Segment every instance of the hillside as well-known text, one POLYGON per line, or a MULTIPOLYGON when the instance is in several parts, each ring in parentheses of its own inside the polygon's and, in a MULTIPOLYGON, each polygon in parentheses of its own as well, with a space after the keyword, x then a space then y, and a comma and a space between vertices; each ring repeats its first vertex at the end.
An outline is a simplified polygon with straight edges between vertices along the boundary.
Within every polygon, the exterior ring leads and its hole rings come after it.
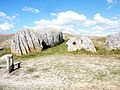
POLYGON ((10 47, 10 42, 11 38, 15 35, 13 34, 0 34, 0 46, 3 47, 8 47, 6 48, 10 47))

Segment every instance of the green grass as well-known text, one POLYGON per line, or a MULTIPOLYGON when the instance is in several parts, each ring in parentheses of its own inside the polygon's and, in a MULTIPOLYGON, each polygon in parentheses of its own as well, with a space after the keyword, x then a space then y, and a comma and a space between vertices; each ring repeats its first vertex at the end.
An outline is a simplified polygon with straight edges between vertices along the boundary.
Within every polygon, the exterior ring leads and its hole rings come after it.
POLYGON ((10 48, 4 48, 4 50, 0 51, 0 57, 6 54, 12 53, 10 52, 10 48))
MULTIPOLYGON (((104 47, 106 46, 104 44, 106 40, 106 38, 103 38, 102 36, 102 38, 94 40, 93 41, 95 45, 97 52, 95 53, 93 53, 89 51, 87 51, 83 49, 78 51, 72 52, 68 52, 67 49, 66 41, 65 40, 62 44, 52 47, 53 48, 49 48, 39 52, 34 52, 28 55, 24 55, 20 57, 21 56, 14 56, 14 59, 17 60, 23 60, 32 58, 37 57, 49 55, 63 55, 68 54, 72 55, 70 54, 74 55, 78 55, 76 54, 80 55, 78 54, 83 55, 92 55, 96 56, 94 55, 107 56, 120 56, 120 49, 113 50, 111 51, 107 51, 104 47)), ((4 55, 5 54, 10 53, 10 48, 6 48, 2 51, 0 51, 0 56, 4 55)))
POLYGON ((55 55, 68 54, 69 52, 67 50, 67 45, 65 43, 67 42, 63 42, 62 44, 55 46, 51 48, 49 48, 39 52, 34 52, 28 55, 18 56, 14 56, 14 59, 20 60, 19 59, 21 60, 22 59, 27 59, 35 57, 43 56, 50 55, 55 55))

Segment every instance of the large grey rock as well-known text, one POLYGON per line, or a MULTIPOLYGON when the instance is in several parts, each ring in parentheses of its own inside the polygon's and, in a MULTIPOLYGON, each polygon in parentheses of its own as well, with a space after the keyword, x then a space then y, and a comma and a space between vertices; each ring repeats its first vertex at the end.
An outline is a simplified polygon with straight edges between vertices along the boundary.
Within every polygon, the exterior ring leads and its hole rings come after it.
POLYGON ((120 49, 120 32, 114 34, 112 34, 108 36, 107 35, 106 45, 106 49, 110 50, 115 49, 120 49))
POLYGON ((68 45, 68 51, 73 52, 71 51, 76 51, 81 49, 85 49, 87 51, 96 52, 95 46, 94 45, 91 40, 87 37, 85 36, 80 36, 82 37, 77 38, 79 37, 70 38, 67 42, 66 44, 68 45))
POLYGON ((35 34, 36 32, 37 37, 42 38, 42 39, 47 46, 54 46, 62 42, 63 40, 63 36, 62 32, 54 30, 55 29, 47 29, 45 30, 34 30, 35 34))
POLYGON ((37 30, 25 29, 21 29, 23 30, 19 30, 15 35, 12 41, 11 46, 11 51, 13 54, 21 56, 22 55, 28 54, 32 52, 42 51, 44 48, 54 46, 61 43, 63 40, 62 32, 55 30, 37 30))

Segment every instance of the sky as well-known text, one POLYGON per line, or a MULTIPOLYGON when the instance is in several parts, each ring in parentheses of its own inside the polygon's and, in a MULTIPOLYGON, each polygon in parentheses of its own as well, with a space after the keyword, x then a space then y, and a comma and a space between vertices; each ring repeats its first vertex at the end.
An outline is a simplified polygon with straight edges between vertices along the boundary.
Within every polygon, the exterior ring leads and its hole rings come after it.
POLYGON ((0 34, 9 34, 16 33, 18 29, 19 30, 23 28, 37 29, 37 30, 49 28, 54 28, 60 30, 65 33, 72 33, 86 35, 94 35, 96 36, 107 35, 118 32, 120 31, 120 0, 0 0, 0 34))

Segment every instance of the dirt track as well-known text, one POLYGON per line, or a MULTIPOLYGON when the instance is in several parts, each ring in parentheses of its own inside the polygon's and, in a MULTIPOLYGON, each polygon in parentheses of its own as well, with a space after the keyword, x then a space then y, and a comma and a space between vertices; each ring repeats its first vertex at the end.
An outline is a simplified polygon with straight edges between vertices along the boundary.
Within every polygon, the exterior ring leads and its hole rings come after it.
POLYGON ((82 56, 77 56, 71 55, 73 56, 64 55, 60 56, 51 56, 41 57, 29 60, 30 61, 23 61, 21 65, 22 66, 20 69, 13 72, 9 75, 10 74, 6 74, 5 66, 4 65, 0 65, 3 67, 0 69, 0 90, 104 90, 120 90, 120 60, 116 58, 108 58, 98 57, 94 57, 86 56, 88 57, 82 56))

